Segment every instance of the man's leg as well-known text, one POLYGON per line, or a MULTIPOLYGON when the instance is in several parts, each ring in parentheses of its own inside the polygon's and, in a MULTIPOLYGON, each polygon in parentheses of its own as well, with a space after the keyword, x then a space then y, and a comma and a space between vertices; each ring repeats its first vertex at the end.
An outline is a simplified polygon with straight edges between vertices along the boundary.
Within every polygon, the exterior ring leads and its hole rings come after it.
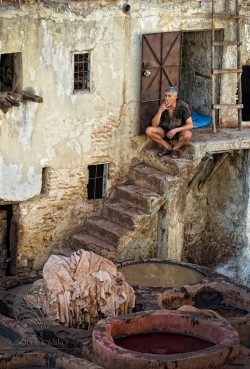
POLYGON ((176 145, 174 145, 173 150, 178 151, 179 149, 185 145, 191 140, 192 136, 192 132, 190 130, 187 130, 180 132, 179 137, 179 139, 176 145))
POLYGON ((147 136, 151 138, 154 142, 156 142, 161 145, 165 148, 171 151, 172 151, 172 147, 168 142, 164 140, 165 133, 163 129, 160 127, 155 127, 149 126, 151 127, 147 127, 145 132, 147 136))

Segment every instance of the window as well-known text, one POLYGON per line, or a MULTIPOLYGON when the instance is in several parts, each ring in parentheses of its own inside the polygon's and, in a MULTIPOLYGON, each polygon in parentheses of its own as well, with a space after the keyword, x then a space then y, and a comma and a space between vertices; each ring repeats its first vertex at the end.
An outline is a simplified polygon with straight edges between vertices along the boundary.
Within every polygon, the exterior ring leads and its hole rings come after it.
POLYGON ((48 194, 49 190, 49 172, 50 168, 46 167, 42 168, 42 179, 41 194, 43 195, 48 194))
POLYGON ((88 199, 99 199, 105 197, 106 193, 106 186, 108 174, 108 164, 99 164, 95 165, 89 165, 88 168, 89 172, 88 193, 88 199))
POLYGON ((74 91, 89 90, 90 88, 90 54, 88 53, 84 53, 82 54, 74 54, 74 91))
POLYGON ((5 54, 0 54, 0 92, 16 92, 21 90, 22 70, 21 53, 7 53, 5 54))

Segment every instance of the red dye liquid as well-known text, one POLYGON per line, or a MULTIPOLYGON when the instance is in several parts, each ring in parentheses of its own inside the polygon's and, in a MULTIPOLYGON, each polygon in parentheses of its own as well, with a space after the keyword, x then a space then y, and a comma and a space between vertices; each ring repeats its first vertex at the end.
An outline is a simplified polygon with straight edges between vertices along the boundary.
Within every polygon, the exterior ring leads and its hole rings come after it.
POLYGON ((182 334, 171 333, 165 332, 149 332, 151 333, 146 333, 115 338, 114 341, 116 345, 128 350, 144 353, 154 354, 161 355, 166 355, 199 351, 200 350, 205 349, 214 345, 214 343, 208 341, 200 338, 182 334))

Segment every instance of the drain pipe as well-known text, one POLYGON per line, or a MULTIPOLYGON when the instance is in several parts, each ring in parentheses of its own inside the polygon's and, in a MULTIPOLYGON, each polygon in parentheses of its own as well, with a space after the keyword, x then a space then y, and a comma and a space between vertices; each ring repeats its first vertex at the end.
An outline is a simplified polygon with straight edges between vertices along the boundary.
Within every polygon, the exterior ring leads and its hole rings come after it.
POLYGON ((192 188, 197 183, 208 164, 211 160, 214 160, 213 156, 211 154, 207 153, 206 153, 205 157, 207 157, 206 161, 204 162, 202 167, 200 169, 194 176, 193 178, 188 185, 188 190, 192 188))

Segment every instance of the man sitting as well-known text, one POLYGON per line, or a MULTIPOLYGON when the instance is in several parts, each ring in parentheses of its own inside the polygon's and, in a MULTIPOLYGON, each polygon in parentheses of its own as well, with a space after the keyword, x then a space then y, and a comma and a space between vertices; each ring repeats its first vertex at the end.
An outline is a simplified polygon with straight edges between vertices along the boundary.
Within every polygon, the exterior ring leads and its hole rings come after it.
POLYGON ((185 145, 191 140, 192 134, 191 130, 193 126, 191 115, 191 111, 187 103, 178 99, 178 92, 174 87, 170 86, 166 88, 165 93, 164 102, 161 104, 157 113, 152 120, 152 126, 146 128, 146 135, 162 146, 162 150, 158 154, 158 156, 169 155, 173 158, 179 158, 179 149, 185 145), (178 139, 177 143, 172 146, 169 141, 178 139))

